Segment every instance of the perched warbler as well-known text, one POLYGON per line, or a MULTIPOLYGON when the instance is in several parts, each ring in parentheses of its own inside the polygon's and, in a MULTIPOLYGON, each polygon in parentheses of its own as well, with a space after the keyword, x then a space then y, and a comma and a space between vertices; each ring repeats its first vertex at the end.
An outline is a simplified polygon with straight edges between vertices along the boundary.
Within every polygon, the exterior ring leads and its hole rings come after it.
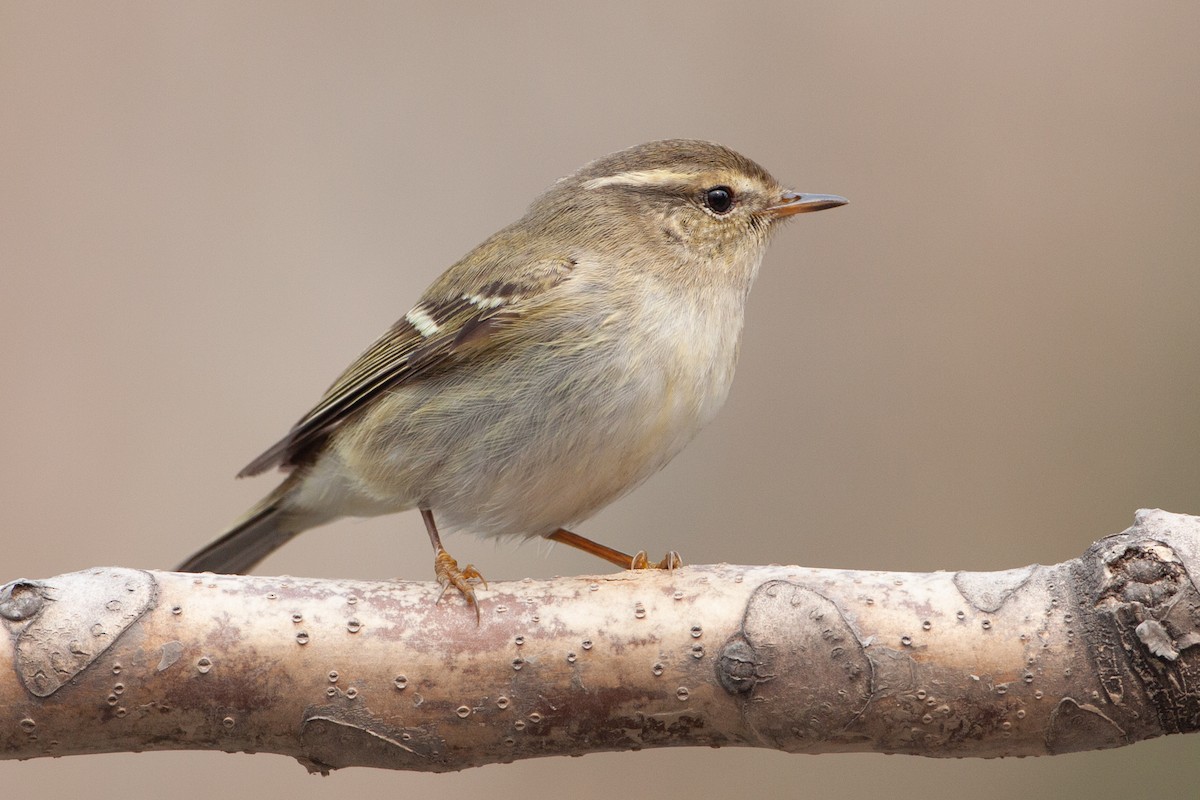
POLYGON ((524 217, 486 240, 438 278, 412 309, 354 362, 285 437, 240 471, 246 477, 280 466, 289 473, 282 483, 224 534, 178 567, 183 571, 245 572, 298 533, 343 516, 371 516, 419 508, 434 549, 436 578, 475 603, 473 583, 482 578, 472 565, 461 569, 442 546, 438 530, 470 530, 482 536, 542 537, 576 546, 624 567, 672 567, 680 562, 673 552, 657 564, 618 552, 566 530, 641 483, 673 458, 716 413, 727 396, 738 356, 745 302, 773 230, 792 215, 843 205, 845 198, 787 191, 756 163, 721 145, 692 139, 650 142, 606 156, 561 179, 531 205, 524 217))

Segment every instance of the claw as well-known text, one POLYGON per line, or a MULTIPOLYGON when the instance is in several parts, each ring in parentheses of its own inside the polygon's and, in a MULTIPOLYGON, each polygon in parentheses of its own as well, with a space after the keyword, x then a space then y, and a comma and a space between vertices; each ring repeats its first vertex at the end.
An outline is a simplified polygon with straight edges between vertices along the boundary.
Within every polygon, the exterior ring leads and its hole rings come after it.
POLYGON ((674 551, 669 551, 663 559, 655 564, 650 564, 646 551, 642 550, 633 556, 629 568, 634 570, 647 569, 658 569, 673 570, 683 566, 682 560, 678 552, 674 551))
POLYGON ((435 554, 435 576, 442 589, 435 602, 439 602, 451 586, 458 590, 470 605, 474 607, 478 626, 481 620, 479 606, 475 593, 473 583, 477 582, 486 588, 487 584, 482 575, 470 564, 460 570, 456 560, 443 549, 439 548, 435 554))
POLYGON ((628 569, 664 569, 671 570, 684 566, 677 551, 670 551, 658 564, 651 564, 645 551, 640 551, 632 557, 627 554, 581 536, 565 529, 560 528, 547 536, 548 539, 566 544, 603 559, 617 566, 628 569))

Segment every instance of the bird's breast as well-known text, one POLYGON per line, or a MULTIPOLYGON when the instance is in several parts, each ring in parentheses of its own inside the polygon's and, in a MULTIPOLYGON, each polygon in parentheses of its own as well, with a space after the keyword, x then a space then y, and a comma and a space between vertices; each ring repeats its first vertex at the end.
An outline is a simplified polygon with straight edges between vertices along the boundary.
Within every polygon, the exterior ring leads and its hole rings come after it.
POLYGON ((397 389, 336 440, 343 464, 365 497, 393 507, 430 507, 448 529, 466 529, 487 535, 543 535, 580 521, 642 482, 672 459, 720 409, 732 379, 741 327, 741 299, 716 293, 682 298, 650 290, 617 305, 598 290, 577 301, 572 313, 542 321, 506 354, 397 389))

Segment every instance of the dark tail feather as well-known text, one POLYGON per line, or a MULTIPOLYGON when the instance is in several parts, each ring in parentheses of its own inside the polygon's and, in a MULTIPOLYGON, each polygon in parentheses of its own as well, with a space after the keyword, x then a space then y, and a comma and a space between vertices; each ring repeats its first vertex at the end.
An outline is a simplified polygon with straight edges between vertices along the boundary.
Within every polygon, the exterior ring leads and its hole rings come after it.
POLYGON ((283 509, 286 498, 294 483, 290 478, 221 536, 193 555, 175 569, 180 572, 246 573, 270 554, 311 525, 297 525, 295 519, 289 520, 283 509))

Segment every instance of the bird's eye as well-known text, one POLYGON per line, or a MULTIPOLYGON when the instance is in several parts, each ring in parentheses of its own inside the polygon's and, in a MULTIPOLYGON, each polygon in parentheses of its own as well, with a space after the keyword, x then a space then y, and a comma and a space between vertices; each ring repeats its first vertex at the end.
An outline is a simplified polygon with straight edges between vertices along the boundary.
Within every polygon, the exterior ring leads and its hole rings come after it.
POLYGON ((704 203, 707 208, 717 214, 725 214, 732 208, 734 201, 734 192, 729 186, 716 186, 706 190, 704 196, 704 203))

